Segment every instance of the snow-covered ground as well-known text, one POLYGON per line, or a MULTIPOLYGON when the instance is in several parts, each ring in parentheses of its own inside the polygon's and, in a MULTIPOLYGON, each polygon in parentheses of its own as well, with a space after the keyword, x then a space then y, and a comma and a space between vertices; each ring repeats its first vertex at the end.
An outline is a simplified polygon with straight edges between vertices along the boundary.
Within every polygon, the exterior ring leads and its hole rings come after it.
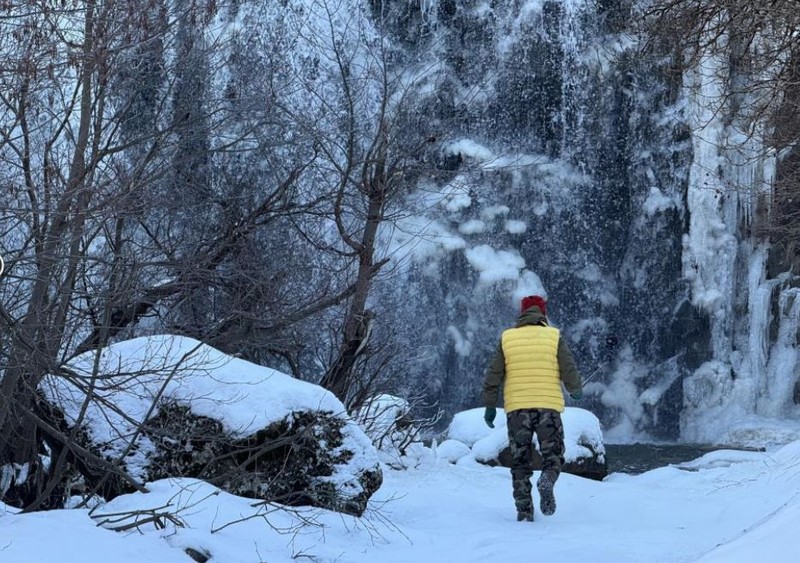
MULTIPOLYGON (((717 451, 680 466, 663 467, 640 475, 612 474, 600 483, 564 473, 556 488, 558 510, 551 518, 538 514, 534 522, 516 522, 508 468, 483 466, 476 460, 492 458, 506 443, 502 415, 493 431, 484 426, 481 409, 471 409, 454 416, 446 441, 429 448, 417 443, 399 464, 384 455, 384 482, 361 519, 315 508, 289 509, 227 494, 203 482, 190 479, 161 480, 147 485, 149 492, 125 495, 97 507, 23 514, 0 503, 0 563, 173 563, 192 563, 185 549, 210 556, 209 563, 372 562, 398 563, 560 560, 572 563, 677 562, 751 562, 757 557, 770 563, 795 562, 800 557, 795 532, 800 522, 800 440, 763 452, 717 451), (139 513, 140 525, 132 527, 130 513, 139 513)), ((134 340, 109 350, 103 359, 127 369, 136 361, 147 359, 149 373, 173 373, 169 395, 193 408, 206 408, 206 400, 215 396, 226 405, 217 412, 229 425, 241 418, 281 417, 299 404, 343 410, 341 403, 320 388, 230 357, 186 339, 134 340), (179 373, 171 363, 181 361, 179 373)), ((598 420, 588 411, 569 407, 564 416, 568 459, 581 454, 580 442, 601 453, 602 435, 598 420)), ((395 413, 393 400, 378 402, 393 407, 383 412, 395 413)))
POLYGON ((613 474, 600 483, 565 474, 557 485, 558 512, 549 518, 538 515, 533 523, 516 523, 508 469, 451 464, 432 455, 421 457, 418 467, 399 471, 386 468, 384 484, 371 501, 371 507, 361 519, 315 509, 292 512, 254 506, 252 501, 227 494, 196 480, 165 480, 150 484, 150 493, 123 496, 97 510, 94 515, 171 506, 183 528, 170 523, 162 531, 149 524, 123 534, 104 529, 83 510, 66 510, 20 515, 7 508, 0 513, 0 562, 11 563, 58 561, 64 563, 192 562, 182 550, 187 547, 211 554, 213 563, 293 562, 299 560, 334 562, 453 562, 555 560, 575 562, 749 562, 758 559, 775 563, 797 561, 799 550, 795 533, 800 520, 800 442, 766 453, 717 451, 681 467, 664 467, 636 476, 613 474))

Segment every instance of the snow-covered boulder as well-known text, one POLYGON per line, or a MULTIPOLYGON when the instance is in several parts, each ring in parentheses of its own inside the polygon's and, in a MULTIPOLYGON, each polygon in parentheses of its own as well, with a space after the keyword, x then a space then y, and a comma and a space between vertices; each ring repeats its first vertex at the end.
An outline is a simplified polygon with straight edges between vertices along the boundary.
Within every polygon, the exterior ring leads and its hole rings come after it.
MULTIPOLYGON (((72 427, 78 419, 89 388, 93 397, 80 424, 87 447, 108 459, 120 459, 127 472, 143 482, 169 477, 192 477, 203 479, 233 494, 291 505, 311 505, 359 515, 365 510, 368 499, 382 483, 382 474, 376 450, 361 428, 348 417, 342 403, 329 391, 274 370, 231 357, 193 339, 170 336, 155 336, 124 341, 103 350, 95 366, 95 352, 84 354, 71 363, 71 378, 49 376, 41 387, 46 397, 63 412, 65 425, 72 427)), ((103 494, 109 498, 130 490, 129 485, 108 479, 103 494)), ((89 487, 104 476, 82 471, 89 487)))
MULTIPOLYGON (((600 423, 596 416, 587 410, 568 406, 562 415, 565 437, 565 463, 562 471, 584 477, 601 480, 607 475, 605 451, 600 423)), ((490 429, 483 420, 483 407, 460 412, 455 415, 447 431, 447 439, 462 443, 470 449, 456 463, 467 463, 475 461, 489 465, 511 466, 511 459, 505 413, 499 408, 494 429, 490 429)), ((541 456, 534 450, 534 470, 541 469, 541 456)), ((535 437, 534 445, 538 448, 535 437)))

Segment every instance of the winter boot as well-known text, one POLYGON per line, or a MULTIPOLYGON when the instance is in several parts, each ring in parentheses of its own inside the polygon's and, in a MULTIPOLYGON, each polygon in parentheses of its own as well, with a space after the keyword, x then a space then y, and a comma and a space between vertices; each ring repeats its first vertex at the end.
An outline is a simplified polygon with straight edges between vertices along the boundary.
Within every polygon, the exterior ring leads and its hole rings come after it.
POLYGON ((518 512, 517 515, 517 521, 519 522, 523 521, 532 522, 534 519, 532 510, 531 512, 518 512))
POLYGON ((553 472, 545 471, 540 476, 537 482, 537 487, 540 497, 540 509, 543 514, 549 516, 555 513, 556 509, 556 502, 553 490, 556 479, 556 476, 553 472))

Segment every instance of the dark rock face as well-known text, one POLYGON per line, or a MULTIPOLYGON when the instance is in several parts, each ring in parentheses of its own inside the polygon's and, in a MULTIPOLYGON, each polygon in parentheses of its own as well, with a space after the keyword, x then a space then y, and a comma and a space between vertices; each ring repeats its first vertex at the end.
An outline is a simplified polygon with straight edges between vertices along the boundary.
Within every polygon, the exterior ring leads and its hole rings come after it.
POLYGON ((310 505, 360 516, 366 508, 367 500, 382 484, 382 473, 376 458, 370 465, 354 459, 363 453, 352 449, 353 440, 351 423, 330 413, 318 412, 295 412, 289 417, 244 438, 234 438, 224 431, 221 422, 193 414, 188 408, 175 404, 161 406, 158 415, 148 421, 145 433, 155 446, 155 452, 147 459, 146 480, 179 476, 203 479, 235 495, 267 500, 294 506, 310 505))

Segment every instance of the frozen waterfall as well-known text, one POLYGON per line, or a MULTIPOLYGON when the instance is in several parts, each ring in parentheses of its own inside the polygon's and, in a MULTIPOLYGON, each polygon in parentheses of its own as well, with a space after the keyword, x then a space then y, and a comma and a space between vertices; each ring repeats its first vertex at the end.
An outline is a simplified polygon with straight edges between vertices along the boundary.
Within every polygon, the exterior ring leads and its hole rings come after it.
POLYGON ((731 82, 748 79, 732 70, 725 44, 702 57, 699 64, 676 77, 667 53, 645 55, 630 23, 638 14, 627 2, 591 2, 587 0, 533 0, 505 3, 482 0, 407 0, 394 8, 391 28, 413 65, 436 69, 434 98, 429 108, 431 135, 441 140, 440 173, 421 179, 418 192, 410 195, 404 225, 418 227, 395 230, 386 243, 412 249, 402 278, 384 286, 382 300, 401 300, 412 291, 421 298, 396 310, 407 341, 423 340, 426 361, 408 366, 414 386, 429 389, 447 411, 475 407, 482 374, 501 330, 513 322, 520 293, 537 286, 549 296, 551 322, 563 330, 585 375, 599 373, 587 387, 587 407, 598 413, 611 441, 658 439, 749 443, 778 439, 776 429, 796 420, 800 437, 800 408, 793 403, 792 390, 797 380, 797 334, 800 306, 787 274, 767 275, 771 247, 750 228, 769 198, 776 157, 766 148, 764 124, 748 125, 747 105, 729 91, 731 82))

